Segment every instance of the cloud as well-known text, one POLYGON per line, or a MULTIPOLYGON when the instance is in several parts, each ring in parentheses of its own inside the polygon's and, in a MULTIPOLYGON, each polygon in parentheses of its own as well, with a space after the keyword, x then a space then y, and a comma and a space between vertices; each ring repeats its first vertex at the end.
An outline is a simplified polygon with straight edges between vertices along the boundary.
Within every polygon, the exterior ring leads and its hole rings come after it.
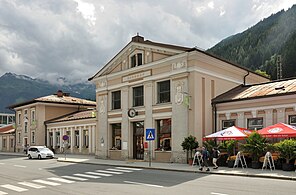
POLYGON ((47 0, 0 0, 0 74, 11 72, 28 75, 32 77, 45 79, 53 82, 59 78, 64 77, 73 82, 85 81, 94 74, 121 49, 129 42, 131 38, 138 32, 147 39, 154 41, 191 47, 197 46, 206 49, 229 36, 240 32, 255 24, 261 20, 282 9, 289 9, 296 0, 255 0, 251 1, 239 0, 234 1, 228 0, 219 0, 213 1, 201 0, 197 1, 189 0, 181 0, 175 1, 165 0, 161 1, 155 0, 146 1, 140 0, 61 0, 57 1, 47 0))

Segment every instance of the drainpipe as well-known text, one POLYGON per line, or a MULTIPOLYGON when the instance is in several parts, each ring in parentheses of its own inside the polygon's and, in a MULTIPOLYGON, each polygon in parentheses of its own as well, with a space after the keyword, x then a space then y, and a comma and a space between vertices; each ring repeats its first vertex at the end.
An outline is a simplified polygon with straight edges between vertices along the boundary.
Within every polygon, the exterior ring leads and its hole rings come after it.
POLYGON ((47 148, 47 125, 44 121, 45 129, 45 145, 47 148))
POLYGON ((212 107, 214 114, 213 112, 214 118, 214 132, 217 132, 217 108, 215 102, 213 105, 212 103, 212 107))
POLYGON ((243 85, 246 85, 246 77, 250 74, 249 70, 246 75, 244 77, 243 81, 243 85))

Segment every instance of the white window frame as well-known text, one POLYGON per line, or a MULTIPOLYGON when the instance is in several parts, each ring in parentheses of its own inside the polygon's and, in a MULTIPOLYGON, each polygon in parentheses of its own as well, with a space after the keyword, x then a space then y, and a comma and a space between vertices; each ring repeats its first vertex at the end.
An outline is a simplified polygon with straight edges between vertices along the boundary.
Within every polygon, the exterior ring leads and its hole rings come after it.
POLYGON ((129 64, 130 68, 132 68, 140 66, 144 64, 144 52, 142 51, 136 51, 132 53, 129 58, 130 60, 129 59, 129 64), (143 55, 142 56, 142 61, 140 65, 139 66, 138 55, 139 54, 143 55), (132 57, 135 56, 136 60, 136 62, 135 66, 132 66, 132 57))
POLYGON ((291 122, 293 117, 294 119, 295 117, 295 121, 296 119, 296 115, 290 115, 288 116, 289 124, 295 126, 296 126, 296 122, 295 123, 291 122))

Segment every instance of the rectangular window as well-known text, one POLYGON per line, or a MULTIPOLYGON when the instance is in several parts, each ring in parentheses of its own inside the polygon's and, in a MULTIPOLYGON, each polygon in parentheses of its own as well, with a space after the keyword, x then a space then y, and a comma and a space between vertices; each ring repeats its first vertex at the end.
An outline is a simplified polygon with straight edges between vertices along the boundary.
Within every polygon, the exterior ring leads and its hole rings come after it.
POLYGON ((18 123, 20 126, 21 122, 21 113, 18 113, 18 123))
POLYGON ((79 131, 75 131, 75 145, 78 149, 79 145, 79 131))
POLYGON ((60 132, 56 132, 56 145, 59 146, 60 146, 60 132))
POLYGON ((160 120, 157 120, 157 150, 166 151, 171 151, 171 119, 164 119, 160 120))
POLYGON ((121 149, 121 123, 116 123, 118 124, 112 124, 112 149, 122 150, 121 149))
POLYGON ((158 100, 157 103, 165 103, 170 102, 170 82, 169 80, 167 81, 159 82, 157 85, 158 100))
POLYGON ((136 67, 137 63, 136 61, 136 57, 134 54, 131 58, 131 67, 136 67))
POLYGON ((22 133, 18 132, 18 143, 21 143, 21 134, 22 133))
POLYGON ((258 130, 263 128, 263 118, 250 118, 252 119, 247 119, 248 129, 251 130, 258 130))
POLYGON ((133 106, 143 106, 144 104, 144 93, 143 86, 139 86, 141 87, 137 87, 133 88, 133 106))
POLYGON ((24 125, 24 130, 26 134, 28 130, 28 122, 25 122, 24 125))
POLYGON ((4 137, 3 142, 3 148, 7 147, 6 146, 6 139, 4 137))
POLYGON ((24 110, 24 114, 27 115, 27 110, 24 110))
POLYGON ((225 129, 230 127, 235 126, 235 120, 234 119, 232 120, 222 120, 222 129, 225 129))
POLYGON ((88 148, 89 144, 89 135, 88 130, 84 130, 83 133, 83 146, 87 148, 88 148))
POLYGON ((137 65, 139 66, 143 64, 142 61, 142 53, 138 53, 137 56, 137 65))
POLYGON ((10 147, 13 148, 14 146, 14 139, 12 137, 10 140, 10 147))
POLYGON ((8 116, 8 124, 13 124, 15 120, 15 116, 8 116))
POLYGON ((121 107, 121 91, 114 91, 116 92, 112 92, 112 110, 116 109, 120 109, 121 107))
POLYGON ((35 120, 35 110, 32 110, 31 113, 31 122, 34 122, 35 120))
POLYGON ((290 115, 289 118, 289 124, 295 126, 296 126, 296 115, 290 115))
POLYGON ((35 144, 35 132, 32 132, 31 139, 33 144, 34 142, 35 144))
POLYGON ((138 53, 130 57, 131 65, 132 68, 138 66, 142 65, 143 63, 143 55, 142 53, 138 53))

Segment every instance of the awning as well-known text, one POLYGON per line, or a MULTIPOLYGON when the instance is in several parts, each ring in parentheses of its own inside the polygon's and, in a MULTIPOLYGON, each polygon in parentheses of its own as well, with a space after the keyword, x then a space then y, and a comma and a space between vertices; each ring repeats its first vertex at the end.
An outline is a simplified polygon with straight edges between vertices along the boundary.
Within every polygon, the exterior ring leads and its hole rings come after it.
POLYGON ((296 127, 294 126, 283 123, 279 123, 274 125, 266 127, 260 130, 258 130, 258 133, 265 137, 279 138, 284 137, 296 137, 296 127))
POLYGON ((234 126, 228 128, 217 132, 204 137, 204 140, 214 139, 221 140, 238 140, 246 138, 252 131, 245 128, 238 127, 234 126))

